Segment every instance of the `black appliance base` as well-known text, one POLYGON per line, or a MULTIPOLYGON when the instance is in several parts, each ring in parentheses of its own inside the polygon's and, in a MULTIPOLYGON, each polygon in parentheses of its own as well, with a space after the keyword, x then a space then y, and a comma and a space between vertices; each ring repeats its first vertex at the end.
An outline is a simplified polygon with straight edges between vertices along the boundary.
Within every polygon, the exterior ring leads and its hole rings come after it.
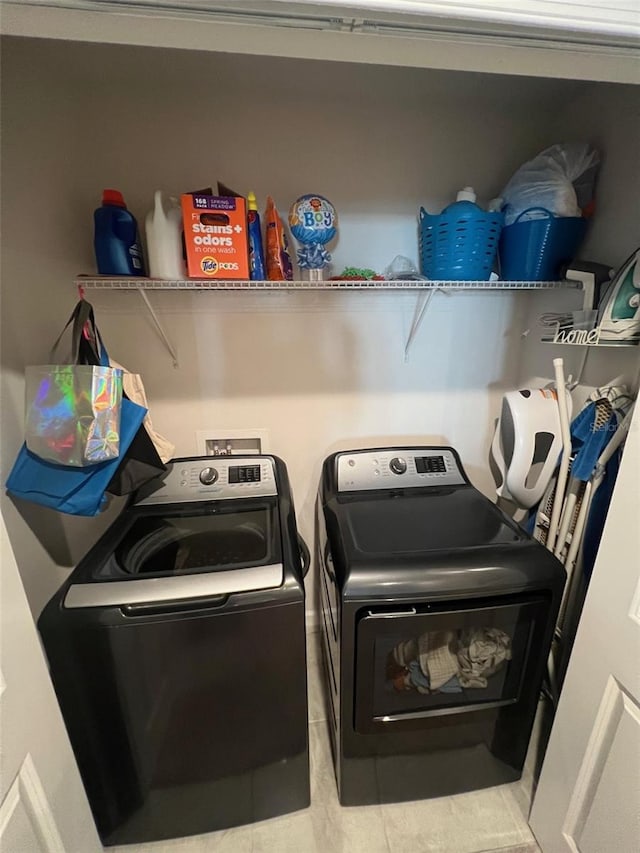
POLYGON ((521 776, 521 772, 499 761, 483 745, 450 752, 427 755, 394 755, 344 759, 341 763, 339 798, 343 806, 371 805, 419 800, 454 795, 517 781, 521 776))
POLYGON ((306 751, 289 760, 276 762, 241 775, 196 785, 152 791, 142 808, 116 830, 102 840, 106 846, 157 841, 207 833, 239 826, 280 816, 307 808, 310 804, 308 756, 306 751))

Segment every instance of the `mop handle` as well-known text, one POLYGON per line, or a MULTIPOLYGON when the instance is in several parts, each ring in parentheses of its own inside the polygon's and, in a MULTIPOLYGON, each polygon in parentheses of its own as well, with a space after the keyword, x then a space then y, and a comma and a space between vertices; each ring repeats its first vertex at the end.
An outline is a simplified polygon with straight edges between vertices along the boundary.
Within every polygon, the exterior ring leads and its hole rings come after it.
MULTIPOLYGON (((577 558, 579 549, 582 544, 584 530, 593 499, 604 478, 605 468, 609 460, 622 444, 625 439, 632 419, 634 406, 632 405, 623 419, 618 426, 616 431, 598 459, 591 479, 587 482, 574 532, 565 563, 566 571, 570 574, 577 558)), ((560 610, 561 616, 563 616, 566 603, 563 596, 563 603, 560 610)))
POLYGON ((562 358, 555 358, 553 362, 555 374, 555 380, 563 448, 558 475, 548 533, 546 546, 553 554, 557 531, 565 493, 570 458, 571 440, 569 426, 566 396, 566 386, 562 358))

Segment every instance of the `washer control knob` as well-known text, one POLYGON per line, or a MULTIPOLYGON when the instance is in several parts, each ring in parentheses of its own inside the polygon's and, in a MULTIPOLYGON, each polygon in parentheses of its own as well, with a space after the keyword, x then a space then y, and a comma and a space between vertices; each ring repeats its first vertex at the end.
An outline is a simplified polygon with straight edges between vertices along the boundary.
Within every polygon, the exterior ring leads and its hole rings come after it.
POLYGON ((397 457, 393 457, 390 461, 389 465, 392 472, 398 475, 405 473, 407 466, 406 462, 403 458, 397 457))
POLYGON ((204 485, 212 485, 217 481, 218 477, 218 471, 214 468, 210 467, 206 467, 200 472, 199 476, 200 482, 204 485))

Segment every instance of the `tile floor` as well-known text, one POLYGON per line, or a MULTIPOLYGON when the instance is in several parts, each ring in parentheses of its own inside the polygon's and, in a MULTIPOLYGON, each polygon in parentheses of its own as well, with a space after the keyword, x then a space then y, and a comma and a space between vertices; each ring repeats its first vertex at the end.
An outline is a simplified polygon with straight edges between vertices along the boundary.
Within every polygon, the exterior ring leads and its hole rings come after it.
POLYGON ((322 693, 319 635, 310 634, 308 644, 311 787, 311 805, 307 810, 251 825, 183 839, 110 848, 111 853, 263 853, 499 853, 540 853, 526 821, 533 786, 538 742, 544 735, 544 715, 538 715, 523 779, 517 783, 451 797, 407 803, 343 808, 338 802, 322 693))

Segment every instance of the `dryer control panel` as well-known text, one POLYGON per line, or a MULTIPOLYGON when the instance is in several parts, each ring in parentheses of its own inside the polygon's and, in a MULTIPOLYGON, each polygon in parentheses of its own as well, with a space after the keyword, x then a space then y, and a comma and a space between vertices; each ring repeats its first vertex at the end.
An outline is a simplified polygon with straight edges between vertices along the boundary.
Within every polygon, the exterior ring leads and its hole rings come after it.
POLYGON ((337 458, 337 479, 339 492, 405 488, 430 486, 437 487, 466 484, 466 482, 457 459, 450 448, 416 447, 403 447, 347 452, 339 454, 337 458))
POLYGON ((206 456, 174 460, 169 466, 169 470, 163 479, 158 481, 158 488, 135 504, 144 505, 195 501, 274 496, 278 494, 275 473, 275 466, 273 458, 254 455, 245 457, 237 456, 206 456))

